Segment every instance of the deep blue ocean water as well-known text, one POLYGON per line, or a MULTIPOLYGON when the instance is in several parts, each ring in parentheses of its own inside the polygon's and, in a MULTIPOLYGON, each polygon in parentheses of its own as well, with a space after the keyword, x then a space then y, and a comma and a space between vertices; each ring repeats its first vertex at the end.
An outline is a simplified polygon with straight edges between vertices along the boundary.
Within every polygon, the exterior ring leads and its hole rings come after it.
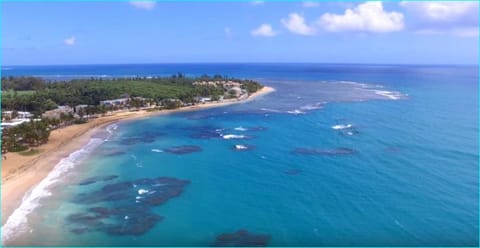
POLYGON ((476 246, 478 242, 478 66, 266 64, 160 64, 156 65, 116 65, 17 67, 2 68, 2 75, 33 75, 53 79, 64 79, 97 76, 109 77, 169 75, 179 72, 189 75, 216 74, 255 79, 277 90, 272 93, 243 104, 116 123, 96 135, 88 146, 61 162, 44 188, 35 190, 2 229, 5 244, 38 245, 131 245, 208 246, 214 244, 218 235, 244 229, 253 234, 268 235, 269 238, 257 238, 271 246, 476 246), (101 206, 112 211, 108 217, 97 218, 91 208, 101 206), (169 177, 168 181, 156 182, 140 179, 169 177), (188 184, 176 186, 174 179, 189 180, 188 184), (144 203, 153 198, 162 201, 154 206, 144 203), (246 150, 235 150, 236 144, 250 148, 246 150), (115 192, 110 199, 101 198, 115 192), (119 176, 110 180, 105 176, 119 176))

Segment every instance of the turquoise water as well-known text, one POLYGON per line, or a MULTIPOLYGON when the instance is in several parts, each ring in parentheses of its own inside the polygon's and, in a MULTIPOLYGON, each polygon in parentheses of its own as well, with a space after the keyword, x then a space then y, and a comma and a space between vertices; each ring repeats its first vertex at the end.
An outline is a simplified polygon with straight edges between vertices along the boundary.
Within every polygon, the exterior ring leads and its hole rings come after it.
POLYGON ((110 66, 97 66, 94 72, 85 67, 11 68, 8 73, 49 76, 94 75, 118 76, 127 75, 166 75, 180 71, 192 75, 218 73, 258 79, 264 84, 277 88, 275 92, 244 104, 118 123, 97 134, 84 153, 73 155, 57 168, 58 174, 43 191, 38 190, 2 228, 4 243, 27 245, 131 245, 208 246, 214 244, 218 235, 244 229, 250 233, 269 235, 266 241, 269 246, 373 246, 475 246, 478 242, 478 68, 465 66, 325 65, 317 64, 193 64, 188 65, 110 66), (99 206, 114 209, 122 206, 121 214, 111 214, 100 222, 72 220, 72 214, 91 213, 87 209, 99 206), (139 183, 138 179, 166 177, 189 181, 184 186, 171 185, 172 181, 139 183), (118 189, 101 188, 106 185, 123 186, 119 199, 107 200, 102 198, 118 189), (150 194, 165 200, 158 205, 144 204, 150 194), (170 152, 172 147, 189 146, 179 150, 192 153, 178 154, 170 152), (242 145, 251 149, 236 150, 234 145, 242 145), (164 192, 174 192, 175 196, 166 197, 164 192), (151 226, 145 228, 151 219, 156 219, 151 226), (163 217, 145 219, 146 215, 163 217), (84 181, 96 175, 96 180, 84 181), (119 176, 110 180, 105 176, 119 176))

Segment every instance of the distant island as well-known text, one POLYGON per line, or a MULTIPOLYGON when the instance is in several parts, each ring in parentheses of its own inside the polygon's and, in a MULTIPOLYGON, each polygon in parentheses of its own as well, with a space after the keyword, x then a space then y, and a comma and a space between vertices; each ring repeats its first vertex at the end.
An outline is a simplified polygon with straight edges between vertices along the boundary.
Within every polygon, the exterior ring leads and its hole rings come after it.
POLYGON ((52 130, 71 125, 86 123, 91 120, 120 113, 139 111, 148 112, 211 106, 242 101, 265 88, 257 81, 231 78, 219 75, 211 76, 206 75, 199 77, 187 77, 179 73, 168 77, 141 77, 104 79, 104 78, 77 79, 66 81, 48 81, 44 79, 35 77, 2 77, 2 154, 9 152, 23 152, 28 154, 28 149, 38 146, 47 142, 52 130))

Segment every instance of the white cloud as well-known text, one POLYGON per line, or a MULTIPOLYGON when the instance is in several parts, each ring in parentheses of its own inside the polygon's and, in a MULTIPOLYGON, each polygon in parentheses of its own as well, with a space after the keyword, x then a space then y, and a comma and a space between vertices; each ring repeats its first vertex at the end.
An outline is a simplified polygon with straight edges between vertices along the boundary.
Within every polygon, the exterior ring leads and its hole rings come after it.
POLYGON ((271 37, 275 36, 278 34, 272 28, 272 26, 268 24, 262 24, 257 28, 252 30, 251 33, 252 36, 256 36, 271 37))
POLYGON ((253 1, 249 3, 253 6, 258 6, 266 4, 265 3, 265 1, 253 1))
POLYGON ((404 17, 402 13, 396 12, 386 12, 383 8, 382 2, 365 2, 353 8, 346 9, 343 15, 328 13, 322 15, 318 23, 325 29, 332 32, 349 31, 360 31, 382 33, 398 31, 402 30, 404 27, 404 17))
POLYGON ((478 37, 478 2, 401 2, 399 5, 403 7, 411 17, 413 21, 409 23, 409 27, 419 34, 449 34, 462 37, 478 37))
POLYGON ((281 22, 285 28, 286 28, 291 32, 296 34, 305 35, 311 35, 315 34, 316 30, 312 27, 307 24, 303 16, 297 13, 290 13, 287 19, 282 19, 281 22))
POLYGON ((129 4, 137 8, 145 10, 151 10, 155 8, 156 4, 156 2, 154 1, 133 1, 129 2, 129 4))
POLYGON ((315 8, 320 6, 320 3, 319 2, 311 1, 305 1, 307 2, 303 2, 302 5, 305 8, 315 8))
POLYGON ((449 22, 454 21, 460 19, 466 18, 478 15, 478 2, 404 2, 406 1, 400 3, 400 5, 408 10, 415 12, 419 16, 425 19, 433 21, 449 22))
POLYGON ((64 40, 64 44, 68 46, 72 46, 75 45, 76 41, 76 38, 73 36, 70 37, 65 39, 64 40))

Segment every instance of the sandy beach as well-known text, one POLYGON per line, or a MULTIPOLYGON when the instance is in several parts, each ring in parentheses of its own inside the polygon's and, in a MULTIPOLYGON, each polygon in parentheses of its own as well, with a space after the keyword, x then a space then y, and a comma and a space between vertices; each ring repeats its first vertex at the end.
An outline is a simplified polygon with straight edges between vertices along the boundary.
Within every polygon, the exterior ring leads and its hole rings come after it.
POLYGON ((48 142, 36 148, 40 152, 36 155, 26 156, 11 152, 6 154, 7 159, 2 159, 2 184, 1 188, 2 192, 2 226, 14 210, 19 207, 24 196, 28 192, 36 185, 41 182, 62 158, 66 157, 73 152, 80 149, 87 144, 93 134, 98 130, 111 123, 123 120, 129 120, 139 118, 144 118, 156 115, 162 115, 184 111, 192 111, 209 108, 219 107, 234 104, 244 103, 262 95, 275 91, 270 87, 266 87, 242 100, 233 99, 221 102, 207 103, 178 109, 157 111, 149 112, 144 110, 128 112, 119 112, 93 119, 84 124, 72 125, 57 129, 51 132, 48 142))

